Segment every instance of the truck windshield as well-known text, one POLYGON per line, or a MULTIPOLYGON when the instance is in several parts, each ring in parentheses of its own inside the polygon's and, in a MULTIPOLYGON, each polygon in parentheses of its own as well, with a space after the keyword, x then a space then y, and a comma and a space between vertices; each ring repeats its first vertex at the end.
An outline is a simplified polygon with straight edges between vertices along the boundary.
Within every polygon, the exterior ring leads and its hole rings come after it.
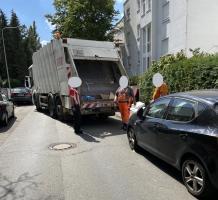
POLYGON ((115 93, 115 92, 119 85, 119 79, 121 75, 121 73, 117 63, 112 61, 81 60, 74 60, 77 70, 78 74, 82 80, 83 82, 81 90, 81 94, 86 95, 94 95, 109 94, 110 92, 115 93))

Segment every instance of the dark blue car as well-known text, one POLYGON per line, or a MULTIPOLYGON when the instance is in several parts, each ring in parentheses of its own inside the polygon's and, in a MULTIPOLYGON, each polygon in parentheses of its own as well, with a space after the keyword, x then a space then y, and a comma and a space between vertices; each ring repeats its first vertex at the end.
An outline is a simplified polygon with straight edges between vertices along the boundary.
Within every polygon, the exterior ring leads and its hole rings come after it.
POLYGON ((141 108, 138 112, 132 115, 129 122, 127 133, 129 144, 131 149, 137 149, 139 146, 180 170, 181 170, 184 183, 189 192, 196 197, 200 198, 210 195, 214 191, 218 189, 218 90, 204 90, 200 91, 194 91, 174 94, 160 98, 146 107, 141 108))

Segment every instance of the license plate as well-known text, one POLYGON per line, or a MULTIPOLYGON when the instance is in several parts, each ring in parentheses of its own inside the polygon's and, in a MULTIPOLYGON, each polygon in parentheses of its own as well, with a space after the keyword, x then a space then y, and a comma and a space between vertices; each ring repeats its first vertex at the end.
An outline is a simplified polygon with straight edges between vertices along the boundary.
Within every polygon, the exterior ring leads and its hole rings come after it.
POLYGON ((24 96, 24 94, 19 94, 16 96, 24 96))

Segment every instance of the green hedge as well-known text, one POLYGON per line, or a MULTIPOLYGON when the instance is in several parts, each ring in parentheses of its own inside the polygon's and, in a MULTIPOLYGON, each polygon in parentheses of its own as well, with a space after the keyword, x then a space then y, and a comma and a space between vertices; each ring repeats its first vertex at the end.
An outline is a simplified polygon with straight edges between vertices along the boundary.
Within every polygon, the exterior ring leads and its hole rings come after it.
POLYGON ((153 63, 150 69, 143 74, 139 80, 140 94, 141 101, 148 103, 151 99, 154 88, 152 82, 152 78, 155 73, 160 72, 164 77, 164 81, 168 84, 170 93, 180 92, 185 91, 203 89, 218 88, 218 55, 208 55, 200 53, 196 54, 192 57, 188 58, 181 52, 175 55, 170 55, 163 57, 158 61, 153 63))

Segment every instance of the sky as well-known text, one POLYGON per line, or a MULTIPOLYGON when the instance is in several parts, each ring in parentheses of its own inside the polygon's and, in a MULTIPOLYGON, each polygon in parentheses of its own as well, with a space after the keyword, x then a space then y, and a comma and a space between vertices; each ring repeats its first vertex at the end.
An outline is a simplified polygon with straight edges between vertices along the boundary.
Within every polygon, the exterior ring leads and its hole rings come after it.
MULTIPOLYGON (((32 23, 34 21, 36 22, 37 32, 39 35, 41 43, 44 44, 52 39, 52 35, 51 32, 53 28, 50 23, 46 20, 45 15, 54 13, 53 0, 0 0, 0 8, 6 15, 8 20, 10 19, 11 11, 14 10, 14 11, 17 15, 20 21, 20 23, 26 25, 28 28, 32 23)), ((121 18, 123 15, 123 4, 124 0, 116 0, 115 9, 119 10, 120 14, 118 18, 121 18)))

